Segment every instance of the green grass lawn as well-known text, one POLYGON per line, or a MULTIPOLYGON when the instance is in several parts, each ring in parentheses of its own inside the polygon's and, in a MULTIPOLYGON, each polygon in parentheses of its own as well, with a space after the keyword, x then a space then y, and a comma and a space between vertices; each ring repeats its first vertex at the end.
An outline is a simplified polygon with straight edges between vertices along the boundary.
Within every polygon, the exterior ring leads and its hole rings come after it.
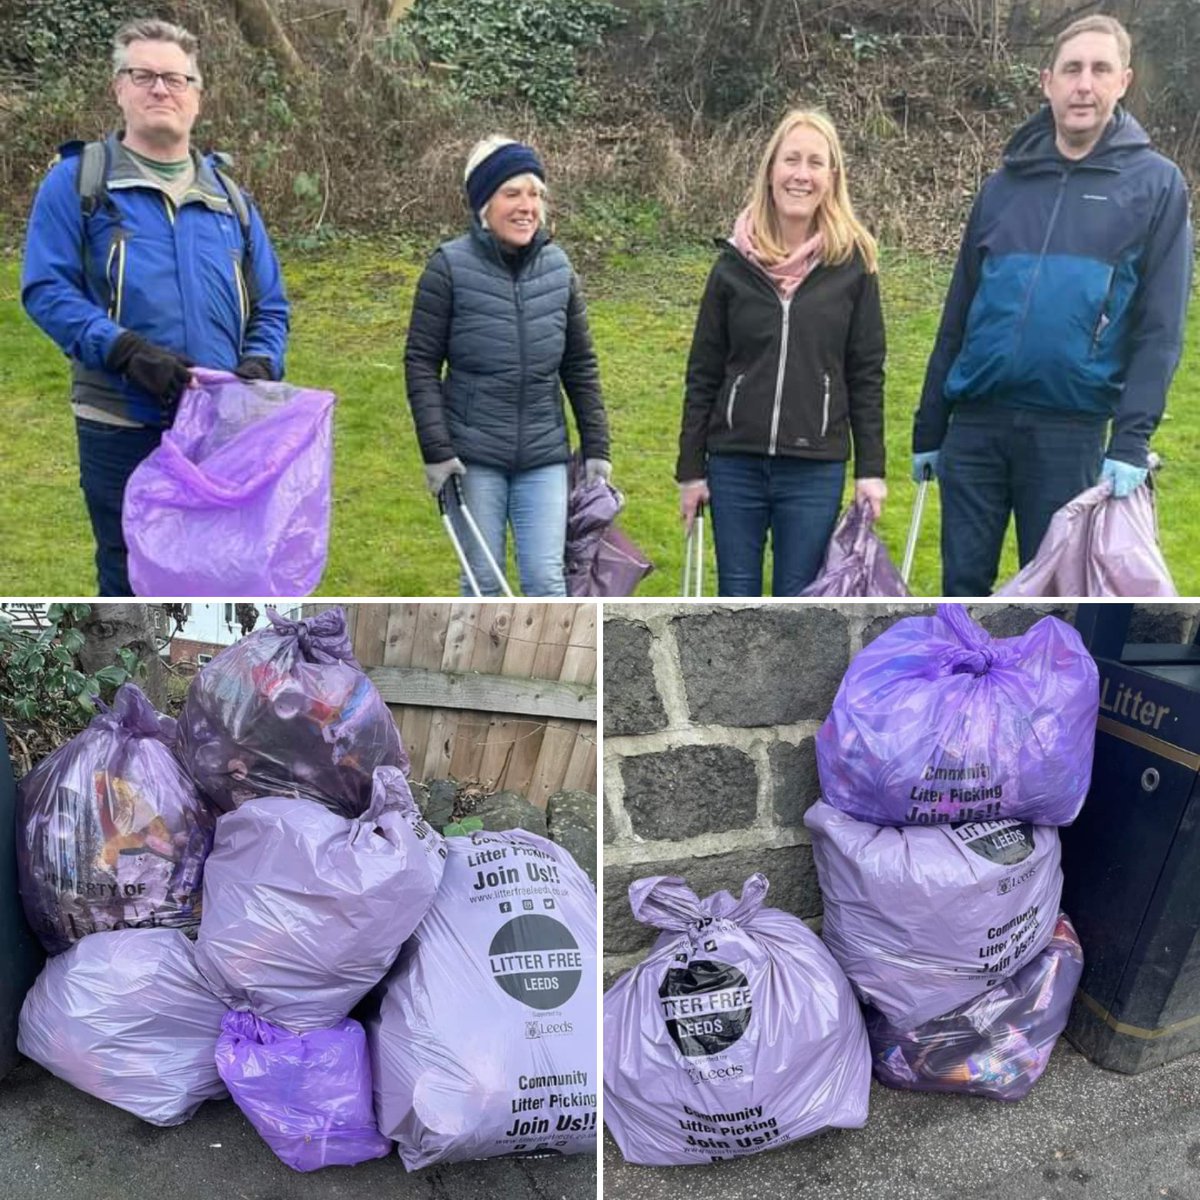
MULTIPOLYGON (((457 592, 457 570, 433 503, 424 490, 420 458, 404 393, 403 345, 413 290, 425 253, 381 242, 347 241, 314 252, 285 254, 284 269, 295 310, 288 378, 337 393, 335 498, 329 562, 320 590, 325 595, 448 595, 457 592)), ((684 369, 695 311, 712 255, 706 251, 611 256, 583 271, 613 436, 615 480, 629 498, 622 525, 657 565, 639 594, 678 595, 684 553, 673 478, 684 369)), ((95 591, 90 529, 79 489, 66 360, 21 312, 18 294, 19 262, 11 256, 0 258, 0 375, 5 417, 0 448, 0 595, 86 595, 95 591)), ((890 493, 879 530, 899 563, 916 491, 908 476, 911 421, 949 272, 939 261, 887 256, 882 273, 888 331, 887 431, 890 493)), ((1200 595, 1200 548, 1188 533, 1197 525, 1195 498, 1200 479, 1200 419, 1197 408, 1200 305, 1192 304, 1188 345, 1155 446, 1165 461, 1158 501, 1162 545, 1181 595, 1200 595)), ((929 494, 912 583, 915 594, 936 594, 940 584, 936 487, 929 494)), ((1001 579, 1016 571, 1015 545, 1010 530, 1001 579)), ((710 548, 706 590, 716 591, 710 548)))

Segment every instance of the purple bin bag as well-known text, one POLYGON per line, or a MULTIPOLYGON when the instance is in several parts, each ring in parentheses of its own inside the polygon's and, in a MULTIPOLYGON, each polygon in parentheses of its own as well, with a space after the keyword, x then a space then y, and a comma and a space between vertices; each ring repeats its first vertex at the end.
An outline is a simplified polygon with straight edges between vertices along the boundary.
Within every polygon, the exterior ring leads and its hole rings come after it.
POLYGON ((859 500, 845 511, 833 531, 820 572, 815 580, 798 595, 808 597, 902 597, 910 594, 899 572, 892 562, 882 541, 875 532, 869 504, 859 500))
POLYGON ((349 1166, 388 1155, 393 1144, 378 1132, 373 1111, 371 1081, 364 1030, 357 1021, 344 1019, 329 1028, 296 1035, 247 1012, 227 1012, 222 1021, 215 1056, 216 1068, 234 1101, 279 1159, 296 1171, 307 1172, 330 1166, 349 1166))
POLYGON ((517 830, 448 837, 446 871, 438 896, 384 984, 379 1010, 366 1021, 379 1130, 398 1143, 398 1153, 409 1171, 434 1164, 514 1155, 595 1153, 597 1125, 596 894, 588 878, 565 849, 537 835, 517 830))
POLYGON ((875 1076, 884 1085, 900 1089, 970 1094, 1008 1101, 1022 1100, 1041 1076, 1056 1042, 1065 1027, 1083 967, 1083 952, 1069 919, 1060 912, 1053 936, 1044 951, 996 989, 946 1014, 913 1028, 893 1026, 877 1011, 868 1009, 866 1019, 875 1076))
POLYGON ((756 1153, 832 1128, 860 1128, 867 1119, 871 1063, 862 1016, 846 977, 815 934, 797 917, 763 905, 768 885, 762 874, 747 878, 739 901, 723 890, 701 901, 680 877, 652 877, 633 882, 629 890, 634 917, 663 931, 645 960, 616 981, 604 998, 604 1086, 606 1123, 627 1162, 649 1165, 701 1164, 756 1153))
POLYGON ((228 373, 198 368, 193 371, 195 385, 185 389, 173 425, 165 431, 160 445, 134 469, 124 491, 122 526, 128 550, 129 578, 135 594, 153 596, 304 596, 316 589, 325 565, 331 504, 333 394, 276 382, 248 382, 228 373))
POLYGON ((876 824, 928 824, 1008 819, 1063 826, 1073 822, 1088 793, 1099 704, 1098 670, 1076 630, 1048 615, 1019 637, 994 638, 970 618, 963 605, 940 605, 935 616, 901 619, 854 656, 815 742, 823 799, 848 814, 876 824))
POLYGON ((994 989, 1042 951, 1053 934, 1062 891, 1061 851, 1057 828, 1011 821, 971 823, 931 828, 876 826, 855 820, 820 801, 805 812, 824 903, 823 939, 863 1002, 876 1006, 892 1022, 909 1029, 994 989))
POLYGON ((296 1033, 336 1024, 388 972, 403 943, 425 915, 438 888, 444 865, 444 840, 421 817, 402 773, 392 767, 377 771, 375 800, 362 818, 346 819, 304 798, 257 798, 219 819, 205 878, 205 909, 196 949, 197 967, 229 1007, 253 1012, 296 1033))
POLYGON ((340 607, 300 621, 287 620, 268 608, 271 626, 248 635, 204 666, 192 680, 179 719, 178 753, 192 779, 207 798, 222 811, 229 811, 253 797, 297 795, 319 802, 347 817, 360 815, 371 801, 373 773, 378 766, 395 766, 407 773, 410 767, 395 721, 383 698, 353 656, 340 607))
POLYGON ((195 966, 193 945, 182 932, 172 929, 129 929, 90 935, 62 954, 49 959, 26 997, 19 1017, 18 1050, 53 1074, 85 1092, 159 1126, 178 1125, 189 1119, 206 1099, 223 1099, 227 1095, 213 1060, 224 1007, 205 985, 195 966))
POLYGON ((104 706, 84 730, 40 762, 18 784, 17 847, 20 889, 28 921, 50 954, 60 953, 88 933, 130 927, 172 926, 194 934, 199 922, 204 862, 212 843, 214 817, 173 754, 176 721, 157 712, 135 684, 125 683, 118 691, 110 710, 104 706))
POLYGON ((1111 482, 1106 481, 1078 495, 1055 513, 1034 558, 994 595, 1011 597, 1174 597, 1178 595, 1158 542, 1158 530, 1152 485, 1145 482, 1125 498, 1113 498, 1111 482))
POLYGON ((565 558, 568 593, 577 597, 630 596, 653 567, 629 537, 616 527, 615 520, 625 504, 621 494, 604 479, 595 479, 590 483, 582 482, 582 466, 576 462, 572 466, 573 480, 569 498, 565 558))

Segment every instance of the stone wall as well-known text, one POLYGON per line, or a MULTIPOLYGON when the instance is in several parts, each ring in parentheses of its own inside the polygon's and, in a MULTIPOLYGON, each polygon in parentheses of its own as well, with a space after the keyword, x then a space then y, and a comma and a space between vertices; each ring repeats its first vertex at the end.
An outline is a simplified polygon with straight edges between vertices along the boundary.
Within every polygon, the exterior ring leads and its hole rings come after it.
MULTIPOLYGON (((933 612, 932 605, 903 603, 753 604, 635 604, 607 608, 603 638, 604 786, 604 933, 606 978, 638 961, 655 937, 653 931, 633 920, 627 901, 628 883, 646 875, 679 874, 701 895, 724 887, 738 893, 745 878, 760 869, 771 881, 770 903, 818 924, 822 903, 802 813, 819 795, 814 740, 852 655, 901 617, 933 612)), ((1129 640, 1151 642, 1190 641, 1200 608, 1180 605, 1135 606, 1129 640)), ((1047 613, 1073 620, 1074 605, 1035 603, 972 605, 972 615, 996 636, 1018 635, 1047 613)))

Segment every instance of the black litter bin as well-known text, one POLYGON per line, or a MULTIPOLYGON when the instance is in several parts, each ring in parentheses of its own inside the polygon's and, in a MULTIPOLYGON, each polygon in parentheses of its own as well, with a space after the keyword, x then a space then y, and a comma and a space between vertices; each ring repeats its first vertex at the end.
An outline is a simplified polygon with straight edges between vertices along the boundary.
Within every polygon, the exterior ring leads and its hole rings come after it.
POLYGON ((1088 1058, 1109 1069, 1133 1074, 1200 1050, 1200 646, 1125 645, 1131 605, 1080 606, 1077 621, 1100 671, 1100 708, 1091 788, 1079 819, 1062 833, 1065 909, 1076 926, 1085 953, 1084 971, 1066 1034, 1088 1058))
POLYGON ((40 944, 26 922, 18 890, 16 859, 16 789, 13 770, 4 729, 0 725, 0 1080, 10 1071, 17 1059, 16 1039, 19 1012, 26 993, 36 977, 45 957, 40 944))

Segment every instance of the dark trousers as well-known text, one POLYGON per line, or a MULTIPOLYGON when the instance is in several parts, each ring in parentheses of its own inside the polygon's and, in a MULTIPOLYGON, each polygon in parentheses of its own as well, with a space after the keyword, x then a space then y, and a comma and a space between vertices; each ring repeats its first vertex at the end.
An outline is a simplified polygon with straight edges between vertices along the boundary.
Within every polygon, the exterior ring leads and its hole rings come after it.
POLYGON ((127 553, 121 522, 123 497, 126 484, 135 467, 159 444, 163 431, 158 428, 125 428, 77 418, 76 425, 78 438, 81 484, 92 525, 95 541, 99 596, 133 596, 127 572, 127 553))
POLYGON ((1035 555, 1055 511, 1099 480, 1108 423, 1102 419, 983 404, 955 408, 941 451, 938 473, 942 510, 943 593, 948 596, 988 596, 995 583, 1010 512, 1015 518, 1020 565, 1025 566, 1035 555))
POLYGON ((845 463, 752 455, 715 454, 709 457, 708 477, 720 596, 759 596, 762 592, 763 557, 768 529, 771 535, 773 558, 772 596, 796 596, 817 575, 838 515, 845 475, 845 463))

